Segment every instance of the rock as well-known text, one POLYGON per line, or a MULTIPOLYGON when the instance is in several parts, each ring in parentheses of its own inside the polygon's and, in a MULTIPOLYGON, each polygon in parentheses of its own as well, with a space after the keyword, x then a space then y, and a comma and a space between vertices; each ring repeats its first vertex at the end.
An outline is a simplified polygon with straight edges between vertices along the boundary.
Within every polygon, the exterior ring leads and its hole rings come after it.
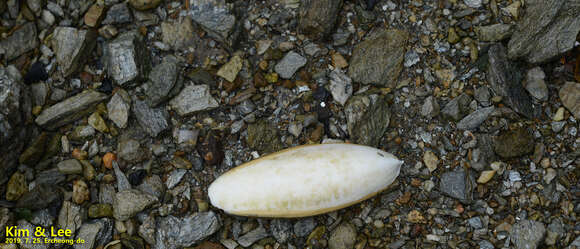
POLYGON ((70 139, 74 141, 83 141, 92 138, 95 134, 96 133, 95 129, 91 126, 86 125, 86 126, 80 125, 82 126, 79 126, 75 127, 70 135, 70 139))
POLYGON ((499 23, 491 25, 475 27, 475 31, 480 41, 495 42, 503 40, 510 37, 513 34, 514 26, 510 24, 505 24, 499 23))
POLYGON ((104 120, 98 112, 95 112, 89 116, 88 119, 88 124, 100 132, 105 133, 109 132, 109 129, 106 124, 104 120))
POLYGON ((307 59, 303 57, 299 54, 293 51, 290 51, 277 63, 274 69, 279 76, 285 79, 289 79, 293 76, 296 71, 302 67, 307 64, 307 59))
POLYGON ((440 111, 440 107, 437 101, 433 96, 430 96, 426 98, 421 110, 421 115, 425 117, 432 118, 436 117, 439 113, 440 111))
MULTIPOLYGON (((32 231, 35 231, 35 227, 38 227, 33 225, 24 219, 21 219, 17 221, 16 226, 18 229, 24 229, 19 231, 28 231, 27 233, 22 236, 18 236, 23 242, 26 241, 43 241, 44 237, 45 236, 38 236, 32 231)), ((41 243, 21 243, 20 246, 21 249, 47 249, 49 248, 49 244, 41 243)), ((17 237, 13 237, 11 238, 15 238, 17 237)))
POLYGON ((559 133, 564 127, 566 125, 566 121, 560 121, 558 122, 551 122, 551 127, 553 132, 555 133, 559 133))
POLYGON ((298 30, 314 39, 320 39, 326 37, 333 32, 336 21, 342 5, 342 0, 310 0, 300 2, 298 30))
POLYGON ((217 75, 225 79, 230 82, 232 82, 236 79, 237 75, 242 68, 243 64, 243 60, 238 56, 236 55, 231 58, 229 62, 225 64, 218 70, 217 75))
POLYGON ((114 203, 115 189, 112 185, 108 184, 100 184, 99 189, 99 203, 112 204, 114 203))
POLYGON ((495 139, 494 146, 494 151, 500 156, 504 158, 509 158, 522 156, 533 152, 534 148, 535 142, 533 135, 525 128, 516 128, 518 129, 503 132, 495 139))
POLYGON ((190 114, 201 111, 205 111, 217 108, 219 105, 217 101, 210 94, 208 85, 188 85, 174 98, 169 102, 171 108, 177 112, 181 116, 189 115, 190 114))
POLYGON ((141 10, 142 11, 152 9, 157 7, 162 1, 163 0, 130 0, 128 1, 131 6, 137 10, 141 10))
POLYGON ((90 199, 90 193, 88 187, 88 185, 82 180, 75 180, 73 184, 72 200, 77 204, 81 204, 85 201, 90 199))
POLYGON ((482 171, 477 181, 479 183, 484 184, 491 180, 495 174, 495 170, 485 170, 487 171, 482 171))
POLYGON ((114 5, 109 8, 107 12, 106 16, 102 23, 102 24, 106 25, 115 24, 123 24, 132 22, 133 20, 130 9, 128 7, 126 2, 122 2, 114 5))
POLYGON ((328 245, 330 249, 352 249, 356 241, 357 233, 356 229, 352 224, 343 222, 332 231, 329 238, 328 245))
POLYGON ((102 222, 96 222, 84 223, 80 228, 76 237, 78 239, 82 239, 86 242, 82 243, 75 243, 73 246, 74 249, 89 249, 94 248, 98 245, 97 240, 100 233, 104 233, 105 228, 102 222))
POLYGON ((129 188, 131 185, 136 186, 142 183, 144 178, 148 175, 147 170, 143 169, 138 169, 138 170, 131 172, 128 177, 128 182, 130 183, 129 188))
POLYGON ((250 246, 257 241, 261 239, 265 238, 269 236, 268 232, 261 226, 247 233, 240 237, 237 241, 240 245, 244 247, 248 247, 250 246))
POLYGON ((81 118, 92 112, 97 104, 103 101, 107 98, 107 95, 91 90, 90 89, 62 101, 43 110, 34 122, 46 129, 52 130, 81 118))
MULTIPOLYGON (((15 59, 21 55, 38 47, 39 43, 37 34, 37 30, 36 26, 34 22, 28 22, 15 31, 9 36, 0 40, 0 55, 4 55, 4 59, 11 60, 15 59)), ((18 10, 15 11, 18 12, 18 10)))
POLYGON ((405 31, 399 30, 383 30, 368 35, 366 39, 355 46, 350 62, 348 74, 355 82, 359 82, 365 84, 375 84, 392 88, 396 87, 396 81, 403 67, 403 63, 405 52, 405 46, 409 35, 405 31))
POLYGON ((62 161, 57 164, 58 171, 64 174, 82 174, 82 166, 78 160, 74 159, 70 159, 68 160, 62 161))
POLYGON ((25 176, 19 172, 15 172, 12 176, 8 182, 6 189, 6 194, 5 196, 6 200, 11 201, 15 201, 19 199, 24 193, 28 191, 28 188, 26 184, 25 176))
POLYGON ((462 94, 456 97, 447 103, 441 112, 444 118, 453 120, 454 121, 459 121, 469 113, 469 104, 471 101, 471 97, 463 92, 462 94))
POLYGON ((56 59, 60 72, 66 77, 80 70, 96 45, 96 41, 97 35, 95 31, 91 30, 81 30, 70 27, 58 27, 54 29, 53 38, 53 44, 56 55, 56 59))
POLYGON ((301 219, 297 221, 294 225, 293 229, 295 234, 299 237, 303 237, 309 235, 311 232, 316 226, 317 222, 312 218, 304 218, 306 219, 301 219))
POLYGON ((46 170, 44 171, 38 172, 35 178, 36 185, 37 184, 49 184, 47 183, 53 184, 57 184, 61 183, 65 181, 66 177, 65 175, 59 172, 57 168, 53 168, 53 169, 46 170))
POLYGON ((84 24, 90 27, 95 27, 99 26, 103 16, 105 10, 105 6, 98 4, 93 4, 85 14, 84 17, 84 24))
POLYGON ((181 180, 187 171, 188 170, 182 169, 176 169, 170 172, 165 184, 166 184, 168 189, 171 189, 177 185, 181 180))
POLYGON ((155 249, 176 249, 182 247, 188 247, 201 241, 216 232, 221 226, 220 221, 214 212, 211 211, 207 212, 196 213, 183 217, 179 218, 170 215, 166 217, 158 218, 157 230, 155 239, 156 243, 153 247, 155 249))
POLYGON ((39 136, 35 138, 19 157, 19 162, 26 165, 31 166, 35 166, 43 156, 45 152, 45 149, 48 138, 47 134, 44 132, 39 135, 39 136))
POLYGON ((75 234, 77 229, 81 227, 82 222, 81 207, 69 201, 64 201, 60 210, 58 218, 58 225, 61 229, 65 229, 70 230, 72 234, 75 234))
POLYGON ((194 21, 202 26, 203 29, 208 32, 209 35, 222 43, 227 47, 233 47, 235 41, 241 29, 236 28, 237 24, 236 17, 230 13, 230 9, 225 0, 194 0, 190 2, 190 10, 189 14, 194 21))
POLYGON ((133 100, 133 106, 132 110, 138 122, 143 129, 152 137, 157 137, 157 135, 166 130, 169 129, 169 120, 168 122, 169 115, 167 111, 162 107, 154 108, 150 108, 146 102, 134 97, 133 100))
POLYGON ((373 104, 369 108, 362 116, 360 120, 356 121, 352 129, 351 137, 356 143, 375 147, 379 145, 379 143, 387 129, 389 125, 391 115, 388 104, 385 98, 380 98, 373 104))
POLYGON ((472 8, 480 8, 482 5, 482 0, 464 0, 463 2, 468 6, 472 8))
POLYGON ((465 117, 459 122, 457 124, 457 129, 464 130, 473 130, 478 128, 489 116, 495 109, 496 108, 492 106, 490 107, 482 108, 475 111, 465 117))
POLYGON ((113 204, 114 216, 116 220, 124 221, 134 216, 148 207, 157 202, 157 198, 154 196, 141 192, 142 191, 131 189, 133 190, 127 190, 121 191, 116 193, 113 204))
POLYGON ((140 145, 139 141, 133 139, 125 138, 121 138, 118 143, 117 152, 118 152, 118 156, 124 160, 125 160, 132 163, 136 163, 141 161, 144 159, 143 155, 143 151, 140 147, 140 145))
POLYGON ((27 142, 29 141, 30 129, 25 122, 31 118, 31 98, 27 88, 21 81, 21 76, 17 68, 13 66, 4 67, 0 66, 0 160, 0 186, 4 184, 15 170, 19 162, 19 156, 27 142))
POLYGON ((284 244, 291 237, 292 233, 292 226, 291 222, 287 219, 273 219, 270 224, 270 231, 273 236, 279 243, 284 244))
POLYGON ((130 106, 131 100, 127 92, 123 89, 119 89, 115 93, 111 98, 107 105, 108 114, 108 118, 120 128, 126 128, 129 116, 130 106))
POLYGON ((27 193, 23 194, 16 204, 16 207, 32 209, 33 210, 43 209, 51 205, 56 201, 62 201, 63 194, 61 190, 53 184, 39 184, 27 193))
POLYGON ((151 67, 150 62, 150 56, 144 42, 144 38, 135 30, 129 32, 123 33, 107 44, 106 55, 109 74, 120 87, 131 86, 147 77, 147 73, 149 72, 151 67))
POLYGON ((548 90, 544 80, 545 79, 545 75, 541 68, 542 67, 536 67, 527 71, 525 82, 525 87, 529 94, 537 100, 544 101, 548 100, 548 90))
POLYGON ((546 168, 546 172, 543 177, 544 182, 546 182, 546 184, 550 184, 557 176, 557 171, 552 168, 548 168, 547 170, 546 168))
POLYGON ((113 209, 111 205, 109 204, 105 204, 97 203, 99 204, 94 204, 88 207, 88 216, 91 218, 113 217, 113 209))
POLYGON ((460 41, 461 37, 459 36, 455 30, 455 28, 451 27, 448 30, 448 42, 452 44, 454 44, 460 41))
POLYGON ((147 243, 151 245, 155 245, 156 244, 155 239, 155 227, 156 229, 155 217, 148 215, 143 221, 139 227, 138 230, 138 235, 144 239, 147 243))
POLYGON ((521 220, 512 226, 510 233, 510 238, 516 249, 534 249, 538 247, 543 239, 545 234, 545 227, 543 223, 537 221, 529 220, 521 220))
POLYGON ((489 54, 488 81, 497 95, 503 97, 503 101, 516 112, 528 118, 532 118, 533 114, 533 108, 530 96, 526 92, 521 83, 523 78, 522 71, 509 61, 508 61, 505 49, 502 44, 495 44, 490 47, 488 54, 489 54))
POLYGON ((405 67, 410 67, 416 64, 420 61, 420 57, 418 54, 415 50, 410 50, 405 53, 404 64, 405 67))
POLYGON ((280 140, 279 134, 277 129, 266 121, 264 120, 260 120, 255 123, 248 125, 247 130, 247 134, 246 141, 249 147, 259 152, 267 154, 278 151, 282 149, 282 144, 280 140))
POLYGON ((476 185, 475 181, 472 177, 467 175, 463 169, 458 171, 446 172, 441 175, 440 184, 440 190, 445 194, 451 197, 459 200, 469 202, 472 198, 472 192, 476 185))
POLYGON ((125 175, 121 170, 119 167, 117 162, 115 161, 112 162, 112 163, 115 174, 115 175, 117 182, 117 190, 120 191, 130 190, 131 189, 131 185, 129 182, 129 181, 125 175))
POLYGON ((345 74, 339 70, 335 70, 330 73, 330 82, 329 89, 332 95, 334 100, 344 106, 348 99, 352 95, 353 89, 352 84, 352 80, 345 74))
POLYGON ((570 112, 576 119, 580 119, 580 83, 567 82, 559 89, 559 96, 562 103, 570 112))
MULTIPOLYGON (((39 82, 41 83, 35 83, 31 85, 31 90, 33 101, 33 105, 36 106, 44 106, 48 97, 49 89, 49 85, 43 82, 39 82)), ((28 82, 38 81, 39 79, 35 76, 29 76, 28 82), (35 78, 36 79, 31 79, 31 78, 35 78)), ((45 80, 49 78, 46 74, 47 78, 46 79, 42 78, 45 80)), ((30 71, 26 74, 29 75, 30 71)), ((25 77, 25 83, 26 81, 26 75, 25 77)))
POLYGON ((162 42, 170 46, 175 50, 185 50, 195 45, 199 38, 194 36, 195 32, 190 18, 183 18, 178 21, 172 22, 165 22, 161 23, 162 35, 162 42))
POLYGON ((532 0, 526 2, 525 15, 518 21, 515 31, 508 44, 508 54, 510 59, 515 59, 522 58, 531 63, 536 64, 543 63, 555 58, 564 53, 570 51, 574 47, 577 36, 580 30, 580 6, 573 1, 559 0, 532 0))
POLYGON ((423 161, 430 172, 432 172, 436 170, 439 163, 439 158, 431 151, 426 151, 423 156, 423 161))
POLYGON ((549 246, 552 246, 556 245, 559 240, 562 236, 566 234, 566 231, 562 222, 560 218, 557 218, 552 220, 552 222, 548 225, 547 232, 545 240, 545 244, 549 246))
POLYGON ((146 94, 148 97, 148 102, 151 107, 155 107, 159 105, 177 94, 181 89, 183 85, 183 80, 180 74, 180 63, 177 57, 170 55, 164 58, 162 63, 154 67, 149 76, 148 88, 146 94))

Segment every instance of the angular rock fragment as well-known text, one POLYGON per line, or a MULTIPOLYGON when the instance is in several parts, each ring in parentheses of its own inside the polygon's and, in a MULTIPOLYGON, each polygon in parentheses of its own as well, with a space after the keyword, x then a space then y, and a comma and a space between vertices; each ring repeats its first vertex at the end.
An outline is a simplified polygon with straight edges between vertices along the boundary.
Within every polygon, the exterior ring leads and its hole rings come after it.
POLYGON ((525 81, 525 87, 528 92, 531 96, 540 101, 544 101, 548 100, 548 93, 549 95, 548 89, 544 80, 545 78, 545 74, 540 67, 536 67, 527 71, 525 81))
POLYGON ((120 88, 111 98, 111 99, 107 105, 108 114, 108 118, 120 128, 126 128, 129 116, 131 99, 126 91, 120 88))
POLYGON ((58 103, 42 111, 35 121, 39 125, 47 129, 52 130, 76 120, 92 112, 97 104, 103 101, 107 98, 107 95, 91 90, 87 90, 58 103))
POLYGON ((238 35, 239 30, 235 28, 237 21, 235 16, 230 12, 230 8, 225 0, 190 0, 190 16, 195 22, 201 25, 203 29, 207 31, 209 35, 221 42, 227 47, 232 47, 238 35))
POLYGON ((120 24, 129 23, 133 20, 130 9, 128 7, 126 2, 122 2, 114 5, 110 7, 107 11, 106 17, 105 18, 102 22, 102 24, 106 25, 111 24, 120 24))
POLYGON ((299 17, 300 17, 298 27, 300 31, 310 36, 314 39, 324 38, 333 32, 335 23, 342 4, 342 0, 309 0, 300 2, 299 17))
POLYGON ((357 121, 355 126, 354 126, 351 134, 351 138, 358 144, 366 145, 374 147, 378 146, 379 143, 387 129, 389 124, 391 115, 390 111, 389 106, 385 98, 381 98, 369 107, 368 111, 363 115, 361 119, 357 121))
POLYGON ((133 30, 122 34, 112 41, 108 43, 106 53, 108 65, 108 73, 119 86, 132 86, 140 80, 146 78, 151 68, 149 52, 145 46, 144 39, 137 31, 133 30))
POLYGON ((218 70, 217 75, 225 79, 230 82, 232 82, 236 79, 237 75, 242 68, 243 66, 243 61, 240 57, 236 55, 231 58, 229 62, 225 64, 218 70))
POLYGON ((559 95, 563 105, 569 110, 576 119, 580 119, 580 83, 571 82, 567 82, 560 88, 559 95))
POLYGON ((57 63, 59 67, 60 72, 66 77, 80 70, 89 56, 96 44, 97 33, 93 30, 81 30, 69 27, 58 27, 54 29, 53 38, 53 45, 55 50, 57 63))
POLYGON ((516 29, 509 42, 508 47, 508 54, 510 59, 517 59, 522 58, 531 63, 541 63, 546 62, 570 50, 574 47, 577 36, 580 31, 580 5, 578 1, 562 0, 530 0, 525 2, 525 15, 517 22, 516 29))
POLYGON ((511 36, 513 32, 513 25, 509 24, 503 24, 499 23, 495 24, 486 26, 475 27, 475 31, 480 41, 485 41, 494 42, 503 40, 511 36))
POLYGON ((289 79, 293 76, 296 71, 302 67, 307 63, 307 59, 303 57, 299 54, 293 51, 289 51, 282 59, 282 60, 277 63, 275 67, 275 70, 280 76, 281 77, 285 79, 289 79))
POLYGON ((534 148, 535 142, 533 135, 525 128, 517 128, 517 129, 509 131, 502 132, 495 140, 494 145, 494 151, 500 156, 506 158, 511 158, 520 156, 528 154, 533 152, 534 148))
POLYGON ((157 198, 151 195, 141 192, 142 191, 131 189, 133 190, 124 190, 116 193, 113 204, 114 215, 115 219, 119 220, 124 221, 134 216, 139 212, 147 208, 153 204, 157 202, 157 198))
POLYGON ((469 104, 471 101, 471 97, 463 92, 462 94, 456 97, 447 103, 441 111, 444 118, 450 119, 455 121, 459 121, 464 117, 469 114, 469 104))
POLYGON ((37 36, 37 31, 36 26, 34 22, 30 22, 23 25, 9 36, 7 38, 0 40, 0 55, 4 55, 7 60, 12 60, 25 53, 32 50, 38 46, 39 42, 37 36))
POLYGON ((489 116, 495 109, 496 108, 492 106, 492 107, 481 108, 481 109, 475 111, 468 115, 459 122, 457 124, 457 128, 461 130, 473 130, 478 128, 489 116))
POLYGON ((221 226, 218 216, 213 211, 196 213, 183 217, 170 216, 159 218, 157 225, 157 230, 155 238, 156 243, 152 248, 161 249, 175 249, 184 247, 188 247, 201 241, 216 232, 221 226))
POLYGON ((150 136, 155 137, 160 133, 168 129, 169 127, 169 120, 168 122, 169 115, 167 111, 162 107, 154 108, 150 108, 146 101, 139 100, 138 98, 134 97, 133 100, 133 107, 132 109, 139 124, 150 136))
POLYGON ((471 174, 467 174, 463 169, 458 171, 446 172, 441 175, 440 184, 440 188, 442 192, 449 196, 459 200, 469 202, 472 198, 473 194, 472 192, 476 185, 475 179, 471 174))
POLYGON ((180 63, 178 58, 172 55, 169 55, 164 58, 161 64, 158 65, 153 68, 149 75, 148 88, 146 92, 148 99, 148 103, 151 107, 155 107, 179 93, 183 85, 183 80, 180 74, 180 63))
POLYGON ((163 43, 164 43, 170 46, 175 50, 184 50, 194 45, 200 39, 193 35, 195 35, 192 22, 190 18, 184 18, 180 20, 175 22, 165 22, 161 23, 162 37, 163 43))
POLYGON ((516 249, 533 249, 538 248, 544 237, 546 232, 545 226, 542 222, 530 220, 521 220, 512 226, 510 233, 510 238, 516 249))
POLYGON ((189 85, 184 88, 178 95, 169 102, 173 110, 174 110, 181 116, 188 115, 200 111, 210 110, 218 107, 219 105, 215 99, 211 95, 209 91, 209 86, 205 85, 189 85))
POLYGON ((508 60, 504 46, 500 44, 495 44, 489 48, 489 65, 487 78, 496 95, 504 97, 505 103, 516 112, 528 118, 533 118, 533 109, 532 102, 530 97, 522 86, 523 74, 520 69, 513 64, 508 60))
POLYGON ((393 88, 396 84, 396 80, 402 70, 406 44, 409 36, 407 32, 400 30, 382 30, 369 35, 366 39, 355 46, 350 63, 348 75, 356 82, 367 84, 376 84, 393 88))
POLYGON ((344 106, 347 101, 352 94, 353 90, 352 84, 352 80, 345 74, 339 70, 335 70, 330 73, 330 83, 329 87, 334 100, 344 106))

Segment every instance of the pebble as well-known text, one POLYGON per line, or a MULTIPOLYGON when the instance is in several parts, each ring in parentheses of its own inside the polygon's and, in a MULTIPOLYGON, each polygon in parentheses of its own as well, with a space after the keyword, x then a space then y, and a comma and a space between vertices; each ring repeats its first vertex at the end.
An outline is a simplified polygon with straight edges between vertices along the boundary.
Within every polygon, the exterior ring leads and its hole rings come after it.
POLYGON ((527 71, 525 81, 525 87, 528 92, 531 96, 540 101, 548 101, 548 89, 546 85, 544 80, 545 78, 545 74, 540 67, 535 67, 527 71))
POLYGON ((553 179, 555 179, 557 175, 557 171, 552 168, 547 168, 543 178, 544 182, 546 182, 546 184, 550 184, 551 183, 553 179))
POLYGON ((516 249, 537 249, 545 235, 546 231, 544 224, 540 222, 531 220, 521 220, 512 226, 510 233, 510 238, 516 249))
POLYGON ((247 233, 240 237, 237 241, 240 245, 244 247, 248 247, 253 244, 257 241, 266 237, 269 236, 268 232, 261 226, 247 233))
POLYGON ((212 97, 209 91, 209 86, 205 85, 189 85, 184 88, 178 95, 169 102, 170 106, 180 115, 183 116, 191 114, 196 112, 205 111, 217 108, 219 105, 217 101, 212 97))
POLYGON ((243 61, 240 57, 236 55, 231 58, 229 62, 225 64, 218 70, 217 75, 229 81, 229 82, 233 82, 236 78, 243 65, 243 61))
POLYGON ((90 199, 90 194, 88 186, 83 180, 75 180, 73 184, 72 200, 77 204, 81 204, 86 201, 90 199))
POLYGON ((423 155, 423 161, 430 172, 432 172, 436 170, 439 163, 439 158, 431 151, 426 151, 423 155))
POLYGON ((344 106, 352 94, 353 93, 352 80, 344 73, 339 70, 335 70, 330 73, 330 82, 329 89, 335 101, 344 106))
POLYGON ((421 109, 421 115, 425 117, 433 118, 439 115, 440 109, 440 107, 437 101, 433 96, 428 96, 425 100, 423 105, 421 109))
POLYGON ((494 170, 486 170, 481 172, 479 177, 477 181, 479 183, 484 184, 491 180, 495 174, 496 171, 494 170))
MULTIPOLYGON (((576 119, 580 119, 580 101, 577 100, 580 99, 580 83, 567 82, 559 89, 559 96, 562 103, 570 112, 576 119)), ((559 121, 558 119, 553 121, 559 121)))
POLYGON ((71 159, 63 161, 62 161, 57 164, 58 171, 64 174, 82 174, 83 169, 81 164, 80 163, 77 159, 71 159))
POLYGON ((285 79, 289 79, 293 76, 296 71, 302 67, 307 64, 307 59, 303 57, 299 54, 293 51, 290 51, 277 63, 274 69, 277 74, 281 77, 285 79))
POLYGON ((354 226, 349 223, 343 222, 334 229, 331 233, 328 241, 328 245, 330 249, 350 249, 354 247, 356 240, 357 236, 357 232, 354 226))
POLYGON ((132 189, 130 190, 124 190, 116 193, 114 199, 113 205, 114 215, 115 219, 123 221, 127 220, 148 207, 157 202, 157 198, 151 195, 142 192, 137 190, 132 189))

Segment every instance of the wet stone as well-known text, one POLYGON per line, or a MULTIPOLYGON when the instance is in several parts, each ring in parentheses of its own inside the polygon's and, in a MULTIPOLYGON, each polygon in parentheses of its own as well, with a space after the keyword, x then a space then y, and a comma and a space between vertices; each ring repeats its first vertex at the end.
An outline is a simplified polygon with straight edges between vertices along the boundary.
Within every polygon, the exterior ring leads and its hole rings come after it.
POLYGON ((91 30, 81 30, 69 27, 57 27, 54 32, 53 37, 57 62, 60 72, 66 77, 78 71, 83 65, 86 59, 88 58, 96 44, 97 33, 91 30))
POLYGON ((274 69, 280 76, 285 79, 289 79, 293 76, 296 71, 302 67, 307 64, 307 59, 303 57, 299 54, 293 51, 290 51, 277 63, 274 69))
POLYGON ((144 42, 144 38, 136 31, 131 31, 129 32, 123 33, 115 39, 107 44, 106 51, 107 62, 108 68, 108 72, 119 86, 131 86, 145 78, 150 70, 150 56, 144 42))
POLYGON ((54 129, 66 124, 70 123, 90 113, 98 103, 104 101, 107 97, 107 95, 91 90, 88 90, 64 100, 42 111, 35 121, 39 125, 47 129, 54 129))
POLYGON ((350 62, 348 75, 352 78, 354 82, 359 82, 365 84, 375 84, 394 88, 397 79, 403 67, 403 63, 405 52, 404 44, 406 44, 409 35, 404 31, 398 30, 385 30, 368 35, 366 39, 355 46, 350 62))
POLYGON ((219 105, 217 101, 213 98, 209 91, 209 86, 205 85, 188 85, 174 98, 169 102, 170 106, 181 116, 185 116, 197 112, 201 111, 205 111, 217 108, 219 105))

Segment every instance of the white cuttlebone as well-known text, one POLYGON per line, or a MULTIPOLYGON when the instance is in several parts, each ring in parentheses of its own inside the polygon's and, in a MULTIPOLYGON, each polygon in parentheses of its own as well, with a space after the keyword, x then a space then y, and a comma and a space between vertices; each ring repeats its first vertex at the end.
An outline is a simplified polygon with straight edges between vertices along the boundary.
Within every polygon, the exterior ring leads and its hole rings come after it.
POLYGON ((300 146, 284 150, 249 162, 232 169, 219 177, 209 186, 208 193, 212 205, 234 215, 266 217, 304 217, 329 212, 346 207, 371 197, 385 189, 392 183, 399 174, 400 168, 403 162, 391 154, 378 149, 362 145, 348 144, 321 144, 300 146))

